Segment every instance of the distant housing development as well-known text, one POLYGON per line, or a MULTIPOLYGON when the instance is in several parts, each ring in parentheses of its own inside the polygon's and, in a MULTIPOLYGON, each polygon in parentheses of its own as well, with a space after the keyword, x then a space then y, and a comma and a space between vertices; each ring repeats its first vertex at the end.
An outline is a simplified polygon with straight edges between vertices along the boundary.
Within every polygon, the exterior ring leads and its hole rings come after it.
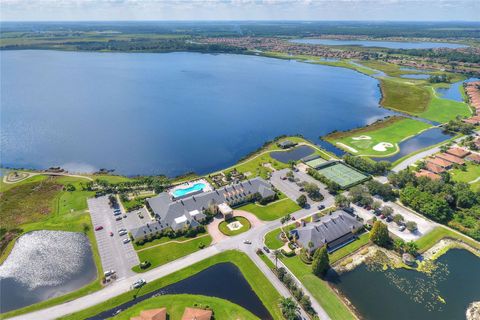
POLYGON ((131 230, 132 236, 136 239, 140 239, 154 233, 160 232, 166 229, 170 228, 175 231, 199 226, 207 217, 205 213, 207 210, 212 213, 221 213, 226 219, 231 217, 232 211, 231 206, 235 206, 250 201, 261 199, 274 198, 275 194, 270 183, 259 177, 224 187, 219 189, 205 192, 197 193, 188 197, 178 199, 174 197, 168 192, 164 192, 155 197, 151 198, 147 200, 147 205, 155 215, 156 221, 147 225, 131 230))
POLYGON ((326 245, 329 252, 333 251, 338 248, 355 239, 355 233, 363 227, 363 224, 354 217, 342 211, 338 210, 326 216, 322 217, 317 221, 295 229, 290 232, 295 237, 298 244, 311 252, 313 252, 317 249, 326 245))

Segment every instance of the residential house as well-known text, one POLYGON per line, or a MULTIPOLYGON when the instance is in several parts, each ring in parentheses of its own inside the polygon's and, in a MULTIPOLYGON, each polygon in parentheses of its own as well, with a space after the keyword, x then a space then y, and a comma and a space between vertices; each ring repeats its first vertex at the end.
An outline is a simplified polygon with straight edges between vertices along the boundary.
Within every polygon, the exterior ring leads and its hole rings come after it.
POLYGON ((355 233, 364 226, 354 217, 340 210, 334 212, 320 218, 317 222, 313 222, 297 228, 291 231, 292 236, 296 239, 297 244, 313 253, 317 249, 326 245, 329 252, 331 252, 351 241, 355 239, 355 233))
POLYGON ((445 169, 449 169, 452 167, 452 163, 448 161, 444 160, 440 158, 428 158, 427 160, 427 164, 430 163, 431 163, 437 166, 441 167, 445 169))
POLYGON ((433 180, 440 180, 441 178, 441 176, 435 173, 425 170, 424 171, 423 169, 418 172, 415 173, 415 176, 418 177, 426 177, 433 180))
POLYGON ((436 158, 439 158, 450 162, 454 164, 462 165, 465 164, 465 161, 461 158, 452 155, 447 153, 441 153, 436 155, 436 158))
POLYGON ((166 308, 158 308, 160 309, 155 309, 145 310, 141 311, 139 316, 129 318, 131 319, 129 320, 166 320, 167 318, 167 313, 166 308))
POLYGON ((211 320, 213 314, 212 310, 206 309, 194 308, 186 307, 185 310, 181 320, 211 320))
POLYGON ((285 140, 283 141, 279 142, 278 141, 277 146, 283 149, 285 149, 296 146, 298 144, 290 140, 285 140))
POLYGON ((433 173, 438 174, 442 173, 446 171, 443 167, 437 165, 429 161, 425 163, 425 169, 433 173))
POLYGON ((480 164, 480 155, 476 153, 471 153, 473 154, 468 155, 465 159, 469 161, 476 162, 474 163, 480 164))
POLYGON ((463 158, 470 154, 471 153, 467 150, 462 148, 455 147, 447 150, 446 153, 447 153, 460 158, 463 158))

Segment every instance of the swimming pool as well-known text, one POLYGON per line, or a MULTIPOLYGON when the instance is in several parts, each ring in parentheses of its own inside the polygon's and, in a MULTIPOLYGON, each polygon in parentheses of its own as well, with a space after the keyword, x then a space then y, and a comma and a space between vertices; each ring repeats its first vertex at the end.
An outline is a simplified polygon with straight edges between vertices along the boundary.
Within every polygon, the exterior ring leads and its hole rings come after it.
POLYGON ((193 192, 202 190, 207 186, 203 183, 195 183, 195 184, 187 188, 179 188, 174 191, 173 194, 174 197, 180 197, 193 192))

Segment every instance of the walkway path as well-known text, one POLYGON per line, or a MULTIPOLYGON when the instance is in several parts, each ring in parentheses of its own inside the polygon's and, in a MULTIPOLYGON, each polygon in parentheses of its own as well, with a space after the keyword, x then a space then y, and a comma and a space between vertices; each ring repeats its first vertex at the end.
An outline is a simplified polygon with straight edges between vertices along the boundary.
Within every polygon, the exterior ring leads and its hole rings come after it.
POLYGON ((9 181, 8 179, 8 175, 3 176, 3 182, 7 184, 13 184, 17 183, 34 176, 39 175, 61 176, 66 176, 73 177, 82 178, 86 179, 90 181, 95 181, 91 177, 66 173, 45 172, 32 172, 22 171, 20 172, 25 173, 29 175, 24 178, 19 180, 13 181, 9 181))

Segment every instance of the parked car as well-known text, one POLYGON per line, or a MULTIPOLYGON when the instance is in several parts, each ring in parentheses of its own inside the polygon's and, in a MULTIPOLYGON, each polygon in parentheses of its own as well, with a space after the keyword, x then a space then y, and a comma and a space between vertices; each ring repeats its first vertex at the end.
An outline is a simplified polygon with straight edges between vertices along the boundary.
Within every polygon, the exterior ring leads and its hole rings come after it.
POLYGON ((300 190, 298 191, 303 192, 304 190, 304 188, 302 187, 298 189, 300 190))
POLYGON ((127 218, 127 217, 126 213, 124 216, 123 214, 123 218, 127 218))
POLYGON ((400 225, 402 226, 399 226, 398 230, 402 232, 406 229, 406 226, 404 225, 400 225))
POLYGON ((130 239, 129 238, 125 238, 124 240, 123 238, 123 243, 126 244, 130 242, 130 239))
POLYGON ((113 232, 110 231, 109 234, 112 238, 114 236, 113 232))
POLYGON ((121 213, 119 210, 118 212, 114 212, 114 216, 118 216, 122 214, 121 213))
POLYGON ((288 178, 286 176, 282 176, 281 179, 282 180, 286 180, 288 178))
POLYGON ((251 244, 251 241, 249 240, 244 240, 244 242, 243 240, 244 244, 251 244))
POLYGON ((270 252, 269 247, 268 249, 265 245, 263 248, 263 250, 268 253, 270 252))
POLYGON ((324 205, 320 205, 319 204, 318 209, 321 210, 325 209, 325 206, 324 205))
POLYGON ((133 289, 134 288, 139 288, 146 284, 146 281, 144 279, 140 279, 136 281, 132 284, 133 289))
POLYGON ((113 275, 115 272, 115 270, 108 270, 104 272, 104 276, 107 277, 113 275))
POLYGON ((103 229, 103 226, 97 226, 96 228, 95 226, 95 231, 99 231, 103 229))
POLYGON ((381 218, 379 219, 385 219, 385 217, 382 213, 379 217, 381 218))
POLYGON ((127 232, 128 231, 124 230, 120 232, 119 231, 119 236, 123 236, 127 234, 127 232))
POLYGON ((124 228, 122 228, 118 230, 118 232, 119 234, 124 231, 126 232, 127 230, 124 228))
POLYGON ((389 222, 393 221, 393 218, 390 216, 389 215, 386 219, 387 222, 389 222))
POLYGON ((122 217, 121 216, 117 216, 115 220, 117 221, 122 220, 122 217))

